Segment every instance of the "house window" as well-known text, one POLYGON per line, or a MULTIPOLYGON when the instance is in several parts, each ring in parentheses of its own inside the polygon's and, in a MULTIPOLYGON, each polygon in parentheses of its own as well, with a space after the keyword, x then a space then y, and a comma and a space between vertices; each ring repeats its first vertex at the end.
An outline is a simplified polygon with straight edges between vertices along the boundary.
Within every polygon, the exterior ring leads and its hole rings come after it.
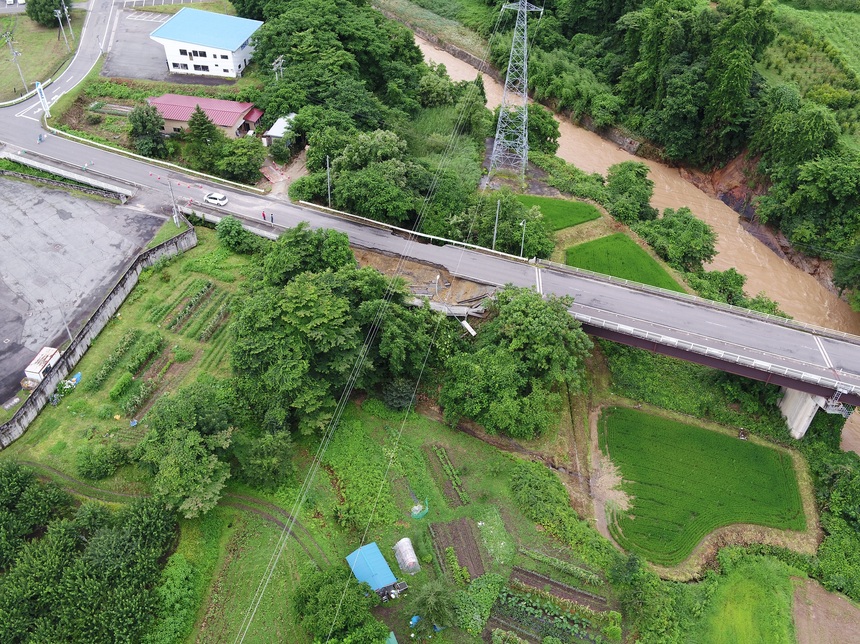
POLYGON ((172 63, 172 67, 175 69, 176 69, 180 68, 180 64, 178 63, 172 63))
POLYGON ((190 52, 192 57, 202 57, 200 58, 207 57, 207 56, 206 52, 202 50, 198 51, 199 50, 193 50, 190 52))
POLYGON ((187 55, 187 53, 188 53, 186 49, 179 49, 179 54, 182 55, 187 55))
POLYGON ((223 55, 223 54, 219 57, 222 59, 228 59, 228 55, 223 55))
POLYGON ((194 69, 195 71, 199 71, 208 72, 209 70, 209 66, 207 65, 194 65, 194 69))
POLYGON ((182 128, 178 127, 173 127, 173 132, 178 133, 182 132, 182 128))
POLYGON ((172 67, 175 69, 187 70, 188 69, 188 65, 183 63, 172 63, 172 67))

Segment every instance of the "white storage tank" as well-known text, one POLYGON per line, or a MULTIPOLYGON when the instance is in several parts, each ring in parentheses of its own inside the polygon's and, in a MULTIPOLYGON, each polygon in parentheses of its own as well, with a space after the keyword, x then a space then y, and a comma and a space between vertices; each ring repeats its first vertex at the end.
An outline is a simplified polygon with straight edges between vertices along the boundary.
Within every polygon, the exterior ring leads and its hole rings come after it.
POLYGON ((25 368, 25 377, 36 382, 41 382, 46 375, 51 371, 53 367, 59 360, 61 355, 58 349, 49 347, 43 347, 31 363, 25 368))
POLYGON ((410 574, 414 574, 420 571, 420 566, 411 541, 409 538, 403 538, 393 546, 398 564, 402 571, 410 574))

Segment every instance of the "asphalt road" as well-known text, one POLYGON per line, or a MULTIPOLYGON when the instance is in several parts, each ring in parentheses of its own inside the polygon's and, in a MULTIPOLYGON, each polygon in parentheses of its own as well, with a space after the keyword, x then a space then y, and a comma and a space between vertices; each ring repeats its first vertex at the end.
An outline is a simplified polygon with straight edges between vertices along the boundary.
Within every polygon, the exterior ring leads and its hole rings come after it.
MULTIPOLYGON (((260 222, 260 211, 274 212, 277 227, 292 226, 307 220, 312 226, 334 228, 347 233, 353 244, 409 257, 442 266, 454 274, 491 284, 512 284, 537 287, 544 294, 572 295, 577 299, 570 311, 580 316, 589 316, 600 324, 621 325, 621 333, 633 335, 650 334, 681 346, 702 345, 693 352, 708 351, 717 358, 727 351, 750 364, 794 370, 789 376, 808 381, 823 377, 858 389, 847 401, 860 404, 860 338, 837 338, 837 334, 819 333, 760 318, 725 311, 706 304, 554 269, 539 268, 516 260, 449 246, 438 246, 412 242, 375 227, 365 226, 241 190, 223 187, 176 172, 168 173, 156 166, 51 135, 44 144, 35 143, 40 132, 41 109, 34 98, 21 105, 0 110, 0 138, 10 150, 31 150, 74 165, 93 164, 94 170, 139 185, 139 207, 153 207, 169 200, 166 182, 172 179, 178 201, 201 200, 205 193, 215 190, 229 195, 229 212, 260 222)), ((108 0, 92 0, 79 52, 68 70, 46 91, 49 102, 81 80, 99 57, 99 41, 114 46, 118 9, 108 0)))

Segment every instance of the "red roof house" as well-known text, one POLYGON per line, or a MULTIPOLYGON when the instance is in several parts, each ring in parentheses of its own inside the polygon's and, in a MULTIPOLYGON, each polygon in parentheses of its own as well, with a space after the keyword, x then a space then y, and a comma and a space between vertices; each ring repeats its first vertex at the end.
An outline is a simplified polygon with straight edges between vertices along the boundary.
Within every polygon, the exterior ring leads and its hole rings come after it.
POLYGON ((187 128, 188 120, 198 105, 213 123, 223 131, 228 138, 236 138, 255 128, 264 112, 250 103, 173 94, 166 94, 161 96, 147 99, 150 104, 156 107, 165 122, 163 132, 168 133, 179 132, 187 128))

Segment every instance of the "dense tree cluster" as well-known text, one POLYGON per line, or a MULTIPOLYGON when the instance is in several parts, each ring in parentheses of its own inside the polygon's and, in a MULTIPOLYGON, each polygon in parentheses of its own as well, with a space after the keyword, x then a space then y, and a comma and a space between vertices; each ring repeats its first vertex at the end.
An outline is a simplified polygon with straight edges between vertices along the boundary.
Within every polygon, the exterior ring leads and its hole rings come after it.
POLYGON ((72 511, 70 498, 54 486, 38 483, 32 472, 6 460, 0 466, 0 511, 3 515, 2 567, 5 571, 0 586, 0 640, 7 642, 82 642, 139 641, 153 620, 159 603, 154 588, 160 577, 160 563, 174 535, 175 519, 158 500, 137 500, 113 514, 100 503, 86 503, 72 511))
POLYGON ((440 394, 440 401, 445 411, 446 420, 453 423, 463 416, 476 420, 490 433, 504 433, 517 438, 529 439, 541 435, 551 425, 561 401, 560 390, 566 386, 570 392, 579 390, 583 386, 584 362, 592 346, 579 323, 567 312, 573 298, 544 297, 530 289, 508 286, 497 293, 496 298, 487 304, 491 319, 483 324, 471 350, 453 355, 447 362, 447 375, 440 394))
POLYGON ((366 390, 397 378, 417 379, 438 318, 427 308, 405 306, 406 291, 399 281, 393 281, 371 268, 358 269, 345 235, 329 230, 313 231, 303 225, 286 233, 259 255, 235 314, 235 336, 232 357, 236 392, 260 431, 278 436, 283 432, 313 433, 325 430, 341 392, 348 383, 366 390), (360 373, 353 372, 357 364, 363 365, 360 373))

